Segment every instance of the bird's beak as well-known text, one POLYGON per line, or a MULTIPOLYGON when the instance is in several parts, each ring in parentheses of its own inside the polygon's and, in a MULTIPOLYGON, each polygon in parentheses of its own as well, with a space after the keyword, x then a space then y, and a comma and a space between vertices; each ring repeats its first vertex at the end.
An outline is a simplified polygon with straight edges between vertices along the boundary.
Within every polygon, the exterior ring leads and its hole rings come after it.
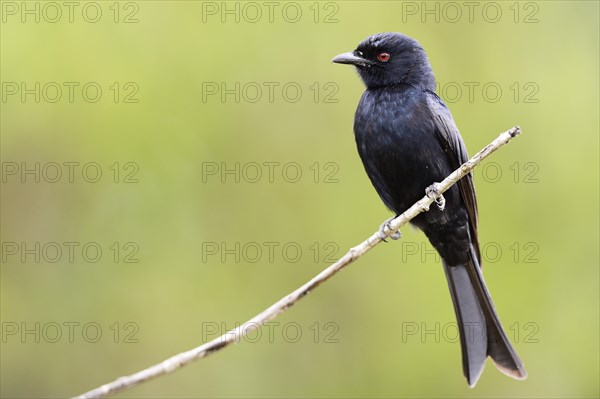
POLYGON ((372 62, 366 59, 356 55, 354 52, 346 52, 348 53, 343 53, 336 56, 332 59, 333 63, 345 64, 349 64, 357 66, 368 66, 372 64, 372 62))

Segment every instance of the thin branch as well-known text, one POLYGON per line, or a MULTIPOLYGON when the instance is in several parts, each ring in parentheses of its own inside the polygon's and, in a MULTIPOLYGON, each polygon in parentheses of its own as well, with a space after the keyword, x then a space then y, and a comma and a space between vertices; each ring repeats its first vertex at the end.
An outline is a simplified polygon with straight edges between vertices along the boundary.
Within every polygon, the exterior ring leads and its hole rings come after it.
POLYGON ((368 251, 419 214, 428 210, 431 204, 454 184, 476 167, 480 162, 520 133, 520 128, 516 126, 500 135, 492 142, 476 154, 436 186, 437 193, 426 195, 407 210, 389 223, 389 228, 383 234, 376 232, 360 244, 352 248, 341 258, 335 263, 328 267, 315 277, 300 287, 242 325, 209 342, 188 351, 177 354, 160 363, 131 375, 122 377, 83 394, 77 398, 96 398, 105 397, 128 389, 147 381, 172 372, 194 361, 208 356, 234 343, 277 316, 293 305, 310 292, 368 251))

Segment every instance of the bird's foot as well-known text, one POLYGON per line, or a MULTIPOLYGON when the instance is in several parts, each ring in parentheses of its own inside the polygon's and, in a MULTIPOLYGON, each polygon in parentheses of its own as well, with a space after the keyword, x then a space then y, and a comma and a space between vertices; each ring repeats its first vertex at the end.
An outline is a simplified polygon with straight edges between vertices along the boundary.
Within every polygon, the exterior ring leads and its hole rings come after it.
POLYGON ((382 241, 387 242, 386 240, 387 236, 393 240, 397 240, 401 238, 401 232, 398 230, 394 231, 391 229, 390 222, 396 218, 398 216, 395 216, 388 219, 380 226, 379 230, 379 234, 382 241), (389 235, 385 233, 387 232, 385 231, 392 231, 389 235))
POLYGON ((435 201, 439 209, 443 211, 445 208, 445 202, 446 202, 444 197, 439 191, 438 186, 439 188, 439 183, 435 183, 430 186, 426 188, 426 195, 430 198, 434 198, 435 201))

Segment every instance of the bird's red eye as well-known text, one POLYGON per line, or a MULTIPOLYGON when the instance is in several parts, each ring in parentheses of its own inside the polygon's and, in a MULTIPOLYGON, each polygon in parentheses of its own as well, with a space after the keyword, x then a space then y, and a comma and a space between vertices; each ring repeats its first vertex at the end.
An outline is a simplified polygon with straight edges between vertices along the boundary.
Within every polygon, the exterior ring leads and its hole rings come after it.
POLYGON ((387 62, 390 58, 390 54, 386 52, 382 52, 377 55, 378 60, 382 62, 387 62))

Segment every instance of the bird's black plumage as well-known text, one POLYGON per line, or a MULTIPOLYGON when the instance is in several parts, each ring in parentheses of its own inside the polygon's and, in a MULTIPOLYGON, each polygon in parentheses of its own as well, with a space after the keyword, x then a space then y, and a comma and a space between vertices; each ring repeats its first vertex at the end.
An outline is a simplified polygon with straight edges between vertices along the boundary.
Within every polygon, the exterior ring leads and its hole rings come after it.
MULTIPOLYGON (((427 187, 442 180, 468 159, 466 148, 449 110, 444 103, 435 93, 435 79, 425 51, 416 40, 399 33, 383 33, 366 38, 354 51, 336 56, 332 62, 355 65, 366 87, 355 114, 354 131, 358 151, 370 180, 386 206, 398 215, 424 196, 427 187)), ((470 386, 474 386, 483 370, 486 357, 490 355, 501 372, 518 379, 526 378, 526 371, 502 328, 480 270, 481 260, 477 232, 477 205, 472 176, 468 174, 444 194, 446 202, 444 211, 435 207, 413 219, 412 223, 424 231, 432 244, 441 255, 455 309, 460 333, 464 373, 470 386)))

